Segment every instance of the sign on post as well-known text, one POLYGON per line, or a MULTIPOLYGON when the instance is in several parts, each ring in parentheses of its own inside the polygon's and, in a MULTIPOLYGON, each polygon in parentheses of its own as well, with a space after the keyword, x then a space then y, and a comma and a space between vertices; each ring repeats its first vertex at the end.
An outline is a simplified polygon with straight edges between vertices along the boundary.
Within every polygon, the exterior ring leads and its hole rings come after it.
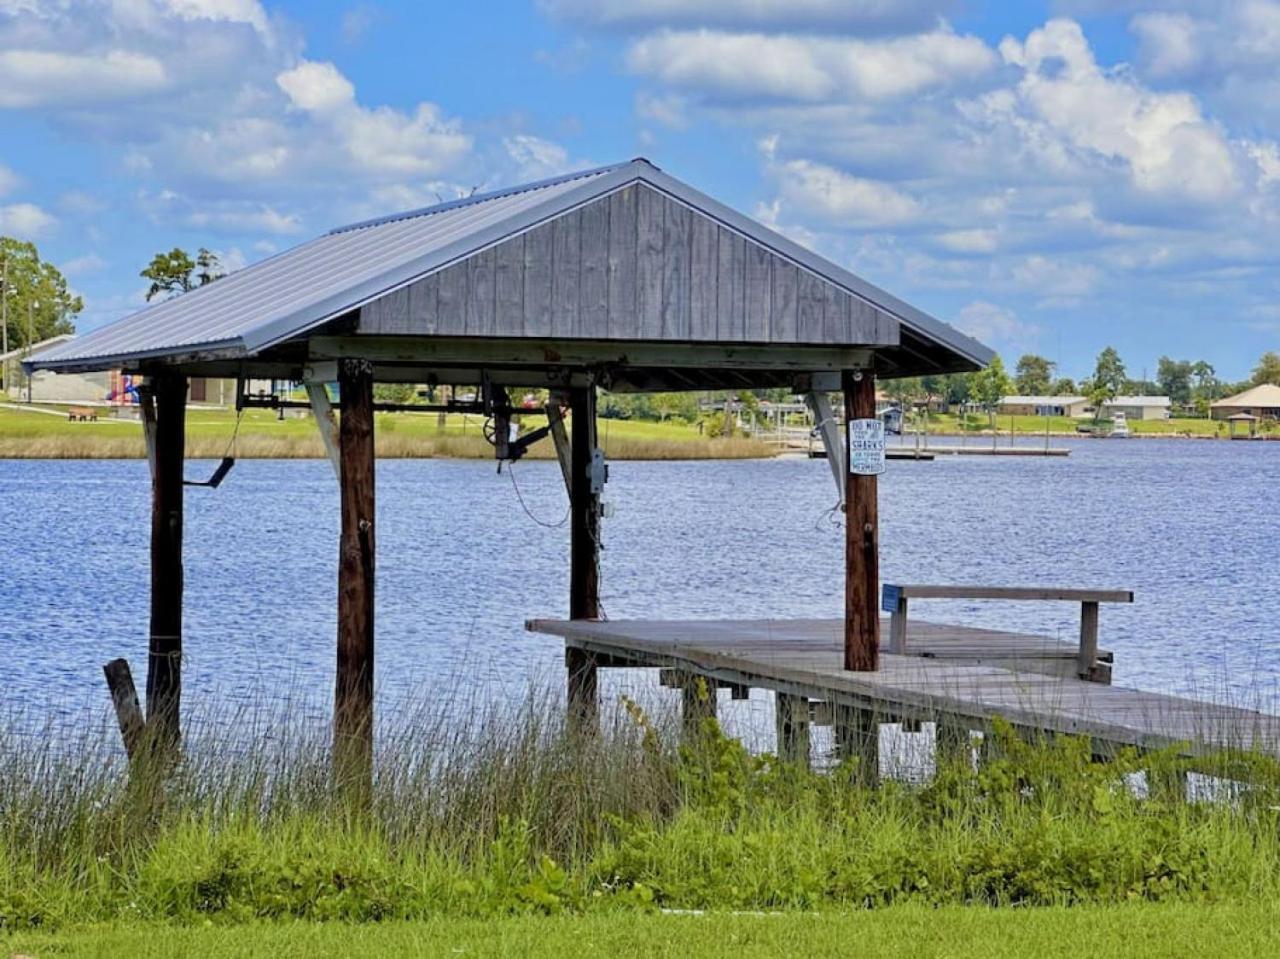
POLYGON ((849 472, 858 475, 879 475, 885 471, 885 449, 884 424, 879 418, 871 419, 851 419, 848 426, 849 472))

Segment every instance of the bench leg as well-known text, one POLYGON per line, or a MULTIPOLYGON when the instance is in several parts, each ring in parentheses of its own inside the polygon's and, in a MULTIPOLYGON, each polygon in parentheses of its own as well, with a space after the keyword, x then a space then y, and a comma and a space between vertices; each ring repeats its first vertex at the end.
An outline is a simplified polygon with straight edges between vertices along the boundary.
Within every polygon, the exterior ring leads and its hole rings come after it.
POLYGON ((1081 679, 1088 681, 1094 681, 1097 661, 1099 609, 1098 602, 1082 602, 1079 651, 1078 656, 1078 674, 1081 679))

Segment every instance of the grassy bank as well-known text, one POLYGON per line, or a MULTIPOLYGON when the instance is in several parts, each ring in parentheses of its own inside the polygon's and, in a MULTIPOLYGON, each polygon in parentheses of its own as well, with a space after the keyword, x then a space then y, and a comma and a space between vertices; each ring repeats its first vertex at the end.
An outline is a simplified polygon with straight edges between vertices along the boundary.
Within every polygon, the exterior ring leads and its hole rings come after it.
MULTIPOLYGON (((138 421, 105 419, 95 422, 69 422, 64 415, 0 407, 0 458, 65 459, 94 459, 141 458, 146 454, 138 421)), ((235 455, 241 458, 321 458, 325 453, 311 416, 293 413, 282 420, 268 410, 246 410, 237 433, 234 411, 191 409, 187 421, 187 456, 194 458, 218 458, 226 454, 235 432, 235 455)), ((755 458, 773 455, 767 445, 744 438, 709 439, 687 424, 601 420, 601 444, 612 459, 646 460, 755 458)), ((390 413, 376 416, 377 455, 388 458, 492 458, 492 448, 482 435, 483 420, 476 416, 448 415, 442 425, 436 414, 390 413)), ((529 458, 550 459, 556 454, 548 439, 530 449, 529 458)), ((531 428, 543 424, 542 418, 530 418, 531 428)))
MULTIPOLYGON (((263 921, 437 922, 461 936, 471 921, 518 916, 578 917, 605 936, 661 909, 805 914, 909 907, 954 908, 957 922, 1015 907, 1124 907, 1132 903, 1280 905, 1280 777, 1271 763, 1249 759, 1249 778, 1258 785, 1227 803, 1188 802, 1164 788, 1130 789, 1131 780, 1152 773, 1152 785, 1168 782, 1177 769, 1171 757, 1125 754, 1109 764, 1091 762, 1087 740, 1031 745, 1003 732, 983 765, 946 764, 924 785, 860 785, 850 767, 819 775, 748 754, 709 723, 696 747, 677 748, 664 723, 651 721, 636 708, 612 718, 604 735, 586 740, 563 735, 553 707, 532 705, 461 726, 442 711, 421 711, 384 733, 374 793, 365 804, 329 784, 324 739, 278 716, 201 723, 183 761, 165 778, 140 765, 129 778, 119 762, 103 762, 112 744, 87 734, 77 742, 9 735, 0 744, 0 929, 67 929, 99 923, 127 938, 129 923, 232 926, 263 921)), ((318 936, 278 926, 280 936, 318 936)))
POLYGON ((1272 954, 1277 910, 1273 905, 1137 904, 1119 906, 1000 911, 960 907, 932 908, 908 905, 873 911, 825 911, 821 913, 668 915, 620 913, 565 917, 518 916, 483 920, 442 918, 364 926, 336 923, 252 923, 236 926, 180 926, 152 923, 89 926, 50 933, 23 932, 4 940, 10 950, 35 956, 136 957, 199 956, 217 959, 270 955, 279 959, 361 956, 508 956, 553 957, 590 956, 719 957, 826 956, 1017 959, 1032 955, 1045 959, 1169 959, 1173 957, 1257 957, 1272 954))
MULTIPOLYGON (((1128 420, 1128 426, 1132 434, 1142 436, 1212 438, 1227 438, 1227 424, 1222 421, 1199 418, 1176 417, 1166 420, 1128 420)), ((1078 425, 1090 425, 1093 421, 1061 416, 1011 416, 1001 415, 996 417, 996 430, 1002 434, 1018 434, 1043 435, 1047 429, 1053 435, 1076 436, 1078 425)), ((929 434, 952 435, 990 435, 991 423, 987 414, 941 414, 929 414, 928 429, 929 434)))

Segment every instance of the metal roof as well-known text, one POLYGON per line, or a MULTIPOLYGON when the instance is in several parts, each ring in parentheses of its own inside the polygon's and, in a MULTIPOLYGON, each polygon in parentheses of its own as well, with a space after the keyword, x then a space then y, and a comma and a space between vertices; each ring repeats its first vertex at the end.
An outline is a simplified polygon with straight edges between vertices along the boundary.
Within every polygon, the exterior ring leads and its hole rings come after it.
POLYGON ((1103 406, 1131 406, 1154 407, 1167 407, 1171 405, 1171 399, 1167 396, 1145 395, 1120 395, 1103 402, 1103 406))
POLYGON ((1075 395, 1010 395, 1003 397, 1000 401, 1002 405, 1070 405, 1086 401, 1086 397, 1075 395))
POLYGON ((664 192, 898 317, 909 329, 978 365, 986 364, 993 354, 985 346, 808 250, 670 177, 642 158, 346 226, 233 273, 220 280, 153 306, 56 348, 28 364, 34 369, 99 369, 138 361, 252 357, 265 349, 299 335, 417 279, 592 200, 639 181, 664 192))
POLYGON ((1215 408, 1225 408, 1280 407, 1280 386, 1269 384, 1260 384, 1235 395, 1216 401, 1211 405, 1215 408))

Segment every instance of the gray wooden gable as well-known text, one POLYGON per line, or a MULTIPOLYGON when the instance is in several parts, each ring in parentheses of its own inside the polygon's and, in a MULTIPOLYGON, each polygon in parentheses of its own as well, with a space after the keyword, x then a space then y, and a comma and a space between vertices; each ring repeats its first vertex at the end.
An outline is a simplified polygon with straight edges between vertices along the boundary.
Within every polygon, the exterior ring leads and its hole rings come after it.
POLYGON ((637 182, 588 202, 378 298, 360 308, 360 334, 572 338, 733 343, 897 346, 900 336, 899 319, 774 250, 654 188, 637 182))

